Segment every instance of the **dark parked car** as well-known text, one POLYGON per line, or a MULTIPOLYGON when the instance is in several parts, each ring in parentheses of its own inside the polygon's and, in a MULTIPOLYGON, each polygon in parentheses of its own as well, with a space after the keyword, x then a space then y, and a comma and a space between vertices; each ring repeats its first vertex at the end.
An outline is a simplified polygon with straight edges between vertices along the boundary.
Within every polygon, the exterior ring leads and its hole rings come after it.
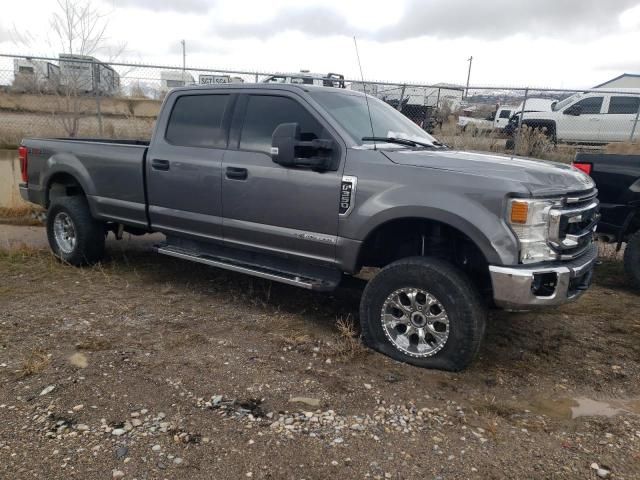
POLYGON ((625 269, 636 286, 640 289, 640 155, 597 154, 577 153, 574 165, 592 177, 596 183, 601 204, 601 218, 597 230, 600 238, 608 242, 616 244, 619 249, 626 242, 624 258, 625 269))

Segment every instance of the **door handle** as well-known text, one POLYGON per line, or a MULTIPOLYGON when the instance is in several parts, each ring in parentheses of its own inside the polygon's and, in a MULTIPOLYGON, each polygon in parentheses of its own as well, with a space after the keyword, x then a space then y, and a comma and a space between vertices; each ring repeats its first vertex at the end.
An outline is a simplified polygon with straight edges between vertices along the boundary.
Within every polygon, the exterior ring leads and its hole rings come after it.
POLYGON ((248 176, 248 171, 246 168, 228 167, 226 169, 226 176, 228 179, 239 180, 246 180, 248 176))
POLYGON ((170 163, 168 160, 156 159, 152 159, 151 164, 152 168, 156 170, 168 171, 170 168, 170 163))

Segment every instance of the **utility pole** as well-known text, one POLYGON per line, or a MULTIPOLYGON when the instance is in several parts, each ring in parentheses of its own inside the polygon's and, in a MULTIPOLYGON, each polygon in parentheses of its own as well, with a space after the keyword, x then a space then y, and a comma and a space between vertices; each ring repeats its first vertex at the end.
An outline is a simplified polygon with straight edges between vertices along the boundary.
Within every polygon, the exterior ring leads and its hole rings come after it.
POLYGON ((469 62, 468 73, 466 85, 465 96, 465 98, 468 97, 468 94, 470 79, 471 70, 472 66, 473 56, 470 56, 467 61, 469 62))
POLYGON ((183 84, 186 84, 186 44, 184 39, 182 40, 181 41, 182 48, 183 64, 183 75, 182 73, 183 84))

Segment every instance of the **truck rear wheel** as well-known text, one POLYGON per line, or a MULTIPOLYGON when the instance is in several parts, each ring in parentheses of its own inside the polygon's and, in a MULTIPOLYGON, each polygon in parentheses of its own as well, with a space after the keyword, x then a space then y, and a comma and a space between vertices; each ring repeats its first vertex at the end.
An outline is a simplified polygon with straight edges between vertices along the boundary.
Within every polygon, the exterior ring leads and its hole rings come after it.
POLYGON ((484 333, 487 313, 477 289, 463 272, 443 260, 427 257, 410 257, 390 264, 369 282, 363 294, 360 307, 360 322, 365 343, 374 349, 394 359, 421 367, 455 371, 461 370, 468 366, 478 353, 484 333))
POLYGON ((636 288, 640 288, 640 230, 630 237, 625 249, 624 258, 624 266, 627 274, 636 288))
POLYGON ((99 261, 104 257, 105 236, 104 225, 92 217, 89 207, 85 198, 81 196, 66 196, 52 199, 47 215, 47 236, 50 247, 54 255, 61 260, 75 266, 89 265, 99 261))

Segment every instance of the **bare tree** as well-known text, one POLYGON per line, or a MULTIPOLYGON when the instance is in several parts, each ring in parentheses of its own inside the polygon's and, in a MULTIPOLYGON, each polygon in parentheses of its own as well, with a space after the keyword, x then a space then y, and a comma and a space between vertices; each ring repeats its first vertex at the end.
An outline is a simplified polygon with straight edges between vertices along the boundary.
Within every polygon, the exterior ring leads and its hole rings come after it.
MULTIPOLYGON (((61 122, 67 134, 71 137, 77 136, 83 114, 82 109, 82 97, 86 92, 95 91, 98 95, 100 86, 96 84, 95 80, 99 66, 90 61, 89 57, 95 54, 100 48, 104 47, 106 30, 108 26, 107 15, 98 10, 90 0, 56 0, 57 7, 51 19, 51 27, 62 53, 68 56, 60 62, 61 74, 60 96, 62 113, 60 117, 61 122)), ((96 99, 96 108, 100 108, 99 98, 96 99)))

